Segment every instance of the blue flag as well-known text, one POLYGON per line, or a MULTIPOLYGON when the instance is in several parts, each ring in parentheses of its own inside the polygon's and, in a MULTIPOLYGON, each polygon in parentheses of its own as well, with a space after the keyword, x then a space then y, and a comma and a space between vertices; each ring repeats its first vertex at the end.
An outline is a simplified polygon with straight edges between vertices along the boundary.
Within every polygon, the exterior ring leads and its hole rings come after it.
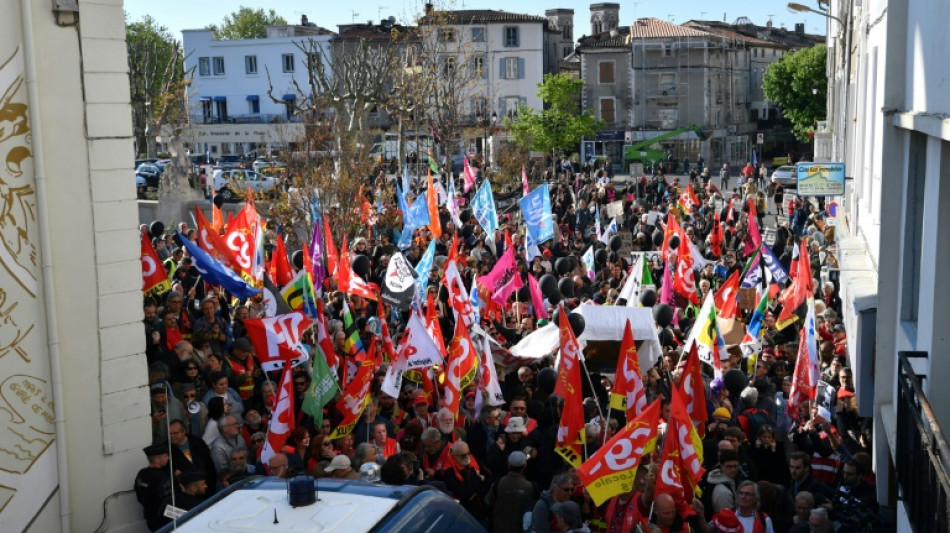
POLYGON ((519 200, 519 203, 527 229, 526 246, 534 246, 554 238, 553 219, 548 184, 544 183, 519 200))
POLYGON ((764 241, 760 243, 761 256, 765 263, 765 266, 770 270, 773 280, 777 283, 781 285, 785 284, 790 278, 784 268, 767 244, 764 241))
POLYGON ((429 225, 430 221, 429 213, 425 195, 420 193, 415 199, 404 216, 404 226, 413 230, 423 226, 429 225))
POLYGON ((472 201, 472 210, 478 222, 486 233, 490 235, 494 230, 499 228, 498 219, 492 192, 488 180, 485 180, 479 188, 472 201))
POLYGON ((194 265, 201 275, 203 280, 214 285, 219 285, 223 287, 234 296, 240 298, 246 298, 261 293, 261 290, 250 286, 238 275, 189 240, 179 232, 179 237, 189 254, 194 260, 194 265))
POLYGON ((431 240, 425 253, 417 264, 415 270, 418 277, 417 281, 419 300, 426 301, 425 297, 431 269, 434 261, 435 251, 435 240, 431 240))
POLYGON ((402 191, 408 191, 410 187, 410 183, 409 168, 407 163, 404 168, 402 179, 402 191))
POLYGON ((403 189, 397 184, 396 188, 397 194, 398 207, 402 212, 404 216, 404 220, 408 215, 409 211, 409 207, 405 197, 405 193, 403 189))

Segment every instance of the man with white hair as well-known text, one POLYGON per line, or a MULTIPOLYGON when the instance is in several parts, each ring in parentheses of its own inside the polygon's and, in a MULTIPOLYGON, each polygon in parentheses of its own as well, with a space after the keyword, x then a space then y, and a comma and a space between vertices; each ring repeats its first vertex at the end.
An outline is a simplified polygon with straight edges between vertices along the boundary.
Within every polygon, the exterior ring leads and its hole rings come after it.
POLYGON ((468 444, 460 440, 452 445, 441 474, 441 478, 450 494, 480 522, 484 520, 486 512, 484 500, 488 487, 485 475, 480 472, 480 468, 476 461, 472 458, 468 444))
POLYGON ((447 443, 456 442, 460 440, 466 440, 466 433, 464 429, 456 426, 456 418, 453 412, 444 406, 436 414, 438 429, 442 435, 442 439, 447 443))
POLYGON ((759 393, 756 388, 750 386, 743 389, 740 395, 742 405, 747 407, 736 417, 740 426, 745 434, 747 440, 751 442, 755 441, 759 428, 765 425, 769 425, 774 427, 774 422, 771 416, 767 412, 756 407, 759 393))

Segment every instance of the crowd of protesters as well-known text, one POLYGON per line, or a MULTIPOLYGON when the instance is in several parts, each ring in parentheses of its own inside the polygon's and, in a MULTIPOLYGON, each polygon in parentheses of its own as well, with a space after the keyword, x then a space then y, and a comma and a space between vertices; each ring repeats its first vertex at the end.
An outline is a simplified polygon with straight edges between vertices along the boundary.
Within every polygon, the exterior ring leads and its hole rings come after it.
MULTIPOLYGON (((570 166, 548 175, 556 238, 540 245, 532 260, 527 262, 523 227, 516 214, 501 214, 501 228, 488 235, 471 215, 458 228, 443 205, 439 214, 442 230, 427 287, 434 298, 420 302, 424 314, 432 304, 448 345, 455 327, 442 272, 453 238, 459 238, 458 268, 467 289, 490 270, 507 247, 515 247, 521 277, 548 275, 571 280, 560 301, 569 310, 583 304, 626 305, 619 293, 632 267, 629 252, 658 252, 671 211, 707 263, 695 275, 700 297, 716 292, 745 262, 743 251, 752 211, 781 265, 788 271, 803 240, 809 253, 822 380, 835 390, 832 404, 806 403, 791 415, 787 407, 802 331, 801 320, 780 330, 776 320, 782 308, 777 296, 769 300, 760 341, 749 347, 731 345, 722 361, 723 377, 714 377, 712 367, 704 367, 708 414, 703 441, 704 475, 701 494, 685 505, 655 491, 658 452, 642 460, 633 489, 596 506, 571 465, 554 452, 560 409, 550 377, 556 352, 497 369, 505 404, 494 406, 480 399, 477 381, 466 390, 457 415, 442 405, 438 376, 416 382, 405 379, 397 398, 380 391, 386 366, 376 370, 369 403, 349 435, 329 439, 342 417, 331 400, 319 425, 300 409, 312 378, 305 365, 294 371, 296 427, 280 452, 265 462, 259 460, 275 404, 280 372, 264 373, 242 322, 265 313, 261 297, 237 300, 219 288, 205 284, 173 234, 155 236, 154 245, 169 272, 172 291, 143 301, 152 413, 152 445, 145 449, 149 464, 135 481, 148 526, 154 529, 167 522, 161 512, 174 492, 177 507, 186 508, 252 474, 287 477, 299 474, 394 484, 430 484, 452 496, 491 532, 605 531, 707 531, 732 532, 872 531, 877 520, 869 421, 859 416, 837 288, 822 269, 834 265, 834 230, 820 204, 765 187, 764 172, 743 171, 735 184, 711 178, 708 167, 695 167, 680 177, 657 174, 620 183, 598 165, 570 166), (631 235, 632 246, 616 252, 598 243, 597 227, 607 227, 608 204, 621 201, 620 231, 631 235), (591 246, 603 249, 592 277, 580 257, 591 246), (699 202, 687 209, 678 202, 688 184, 699 202), (558 272, 556 261, 574 255, 571 272, 558 272)), ((363 346, 381 341, 379 316, 387 316, 396 339, 408 314, 377 309, 384 303, 338 291, 332 276, 321 287, 328 332, 342 366, 354 355, 346 349, 343 310, 345 300, 363 346)), ((667 417, 670 391, 680 380, 690 328, 697 323, 697 307, 674 294, 675 319, 661 338, 663 354, 654 367, 641 369, 648 400, 660 399, 667 417)), ((507 349, 544 325, 530 301, 512 298, 505 306, 481 314, 481 327, 507 349)), ((625 423, 623 411, 604 417, 612 378, 609 374, 584 383, 587 456, 593 455, 625 423)), ((349 244, 352 256, 365 255, 372 265, 366 281, 380 284, 399 237, 391 228, 369 228, 349 244)), ((367 198, 377 209, 396 210, 395 181, 382 176, 367 181, 367 198)), ((428 228, 415 229, 405 256, 414 268, 433 236, 428 228)), ((648 267, 659 292, 667 263, 655 254, 648 267)), ((183 223, 176 229, 196 241, 196 230, 183 223)), ((741 309, 739 322, 749 322, 753 309, 741 309)), ((472 193, 458 195, 470 202, 472 193)))

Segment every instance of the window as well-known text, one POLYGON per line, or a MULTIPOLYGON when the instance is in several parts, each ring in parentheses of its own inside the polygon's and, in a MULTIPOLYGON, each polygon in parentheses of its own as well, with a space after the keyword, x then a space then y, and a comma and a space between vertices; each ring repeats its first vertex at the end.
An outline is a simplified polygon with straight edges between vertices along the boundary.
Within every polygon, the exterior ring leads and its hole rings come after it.
POLYGON ((209 99, 202 99, 200 103, 201 103, 201 107, 202 115, 207 121, 212 115, 212 102, 209 97, 209 99))
POLYGON ((456 32, 454 28, 441 28, 439 35, 440 41, 445 42, 454 42, 456 39, 456 32))
POLYGON ((598 63, 599 69, 599 84, 613 84, 615 80, 614 71, 615 63, 612 61, 602 61, 598 63))
POLYGON ((245 56, 245 66, 246 74, 252 75, 258 73, 257 64, 257 57, 254 55, 245 56))
POLYGON ((905 321, 916 322, 918 318, 923 244, 924 200, 926 177, 927 147, 927 135, 913 131, 910 135, 910 146, 908 154, 909 165, 907 173, 906 205, 904 227, 904 242, 901 283, 900 318, 905 321))
POLYGON ((227 105, 226 99, 216 99, 215 104, 218 118, 222 120, 226 120, 228 116, 227 105))
POLYGON ((292 53, 282 54, 282 69, 284 73, 293 73, 295 65, 294 60, 294 56, 292 53))
POLYGON ((519 97, 506 97, 504 100, 504 108, 508 117, 512 117, 513 118, 518 116, 518 110, 519 104, 523 102, 523 99, 519 97))
POLYGON ((455 70, 456 64, 456 57, 452 56, 445 56, 441 58, 442 68, 442 72, 444 76, 448 76, 453 74, 455 70))
POLYGON ((213 75, 225 75, 225 69, 224 58, 220 56, 216 56, 218 57, 213 57, 213 75))
POLYGON ((758 57, 758 49, 753 48, 753 57, 758 57))
POLYGON ((504 29, 504 47, 516 47, 520 46, 519 42, 520 40, 520 36, 519 27, 515 26, 505 26, 504 29))
POLYGON ((472 99, 472 111, 474 115, 484 118, 488 119, 487 108, 487 99, 482 97, 472 99))
POLYGON ((208 76, 211 74, 210 61, 210 57, 199 57, 199 76, 208 76))
POLYGON ((573 40, 572 35, 572 25, 568 23, 565 23, 562 32, 562 38, 568 40, 573 40))
POLYGON ((673 55, 673 46, 671 45, 664 45, 662 49, 661 55, 664 57, 672 57, 673 55))
POLYGON ((615 123, 615 102, 614 98, 602 98, 600 101, 600 118, 608 123, 615 123))
POLYGON ((501 58, 502 66, 502 78, 514 80, 523 78, 523 74, 519 75, 521 70, 519 67, 523 64, 520 58, 513 57, 501 58))
POLYGON ((565 46, 563 49, 562 54, 562 58, 564 58, 570 55, 573 51, 573 47, 571 46, 565 46))
POLYGON ((483 55, 477 55, 472 58, 472 65, 473 73, 477 76, 482 78, 486 77, 486 57, 483 55))
POLYGON ((472 42, 486 42, 486 29, 483 27, 475 27, 471 29, 471 38, 472 42))

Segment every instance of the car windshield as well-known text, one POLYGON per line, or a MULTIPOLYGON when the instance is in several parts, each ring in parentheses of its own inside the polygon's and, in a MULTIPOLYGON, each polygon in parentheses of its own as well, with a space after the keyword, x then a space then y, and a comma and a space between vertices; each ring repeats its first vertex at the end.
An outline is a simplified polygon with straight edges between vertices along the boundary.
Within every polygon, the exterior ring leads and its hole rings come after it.
POLYGON ((779 168, 778 167, 777 171, 786 172, 794 172, 796 171, 795 167, 789 166, 783 166, 779 168))

